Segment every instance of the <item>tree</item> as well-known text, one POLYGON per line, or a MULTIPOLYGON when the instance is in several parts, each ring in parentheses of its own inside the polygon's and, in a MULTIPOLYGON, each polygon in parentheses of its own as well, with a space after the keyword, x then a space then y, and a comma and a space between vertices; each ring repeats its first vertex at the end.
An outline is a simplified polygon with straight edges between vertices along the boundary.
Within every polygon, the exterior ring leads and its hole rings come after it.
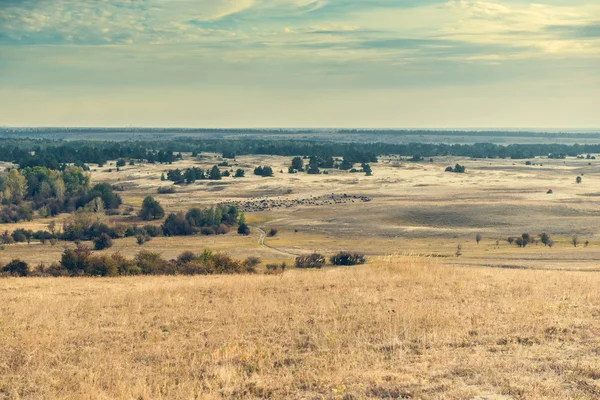
POLYGON ((581 184, 582 182, 582 180, 581 176, 579 176, 576 178, 576 182, 577 184, 581 184))
POLYGON ((526 247, 528 244, 532 242, 532 240, 531 236, 527 233, 523 233, 521 237, 522 237, 522 242, 523 246, 521 247, 526 247))
POLYGON ((2 270, 3 272, 7 272, 15 276, 21 276, 21 277, 29 275, 29 267, 27 263, 19 259, 15 259, 6 265, 2 270))
POLYGON ((578 238, 576 235, 573 235, 571 239, 571 243, 572 243, 574 247, 577 247, 579 243, 578 238))
POLYGON ((117 159, 116 165, 119 169, 119 167, 123 167, 126 166, 126 161, 123 159, 119 159, 118 161, 117 159))
POLYGON ((159 219, 164 217, 165 213, 163 208, 158 201, 157 201, 151 196, 147 196, 142 203, 142 207, 139 213, 139 217, 145 220, 152 220, 159 219))
POLYGON ((546 233, 542 233, 540 236, 540 241, 546 246, 548 246, 549 242, 551 242, 551 240, 550 236, 546 233))
POLYGON ((239 218, 238 227, 238 234, 247 236, 250 234, 250 230, 246 223, 245 215, 242 213, 239 218))
POLYGON ((21 175, 17 169, 11 169, 6 178, 4 184, 4 197, 13 203, 18 203, 22 201, 24 197, 27 190, 27 185, 25 177, 21 175))
POLYGON ((475 237, 476 243, 479 244, 482 238, 482 235, 479 233, 477 233, 475 237))
POLYGON ((241 178, 245 176, 245 171, 242 169, 237 169, 235 173, 234 177, 239 178, 241 178))
POLYGON ((307 171, 308 174, 320 174, 320 170, 317 164, 310 164, 307 171))
POLYGON ((209 177, 210 180, 221 180, 222 178, 222 176, 219 168, 215 165, 216 166, 213 166, 210 172, 209 177))
POLYGON ((106 233, 102 233, 102 234, 94 239, 94 250, 103 250, 112 247, 113 243, 111 237, 106 233))
POLYGON ((372 176, 372 169, 370 165, 366 163, 363 163, 362 166, 363 172, 365 172, 365 175, 368 176, 372 176))
POLYGON ((292 160, 291 164, 291 168, 298 171, 304 171, 304 162, 302 158, 300 157, 294 157, 292 160))

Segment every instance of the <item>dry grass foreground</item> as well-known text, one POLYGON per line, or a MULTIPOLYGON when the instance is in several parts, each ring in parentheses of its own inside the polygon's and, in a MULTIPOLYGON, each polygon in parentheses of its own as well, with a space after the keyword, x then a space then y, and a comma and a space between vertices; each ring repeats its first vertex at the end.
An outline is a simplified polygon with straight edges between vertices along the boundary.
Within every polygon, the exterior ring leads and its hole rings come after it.
POLYGON ((0 398, 101 399, 286 398, 306 399, 419 398, 433 399, 506 398, 598 399, 600 395, 600 276, 593 273, 462 268, 437 265, 427 259, 397 257, 377 260, 364 267, 287 272, 282 276, 151 277, 104 279, 4 279, 0 281, 0 398))

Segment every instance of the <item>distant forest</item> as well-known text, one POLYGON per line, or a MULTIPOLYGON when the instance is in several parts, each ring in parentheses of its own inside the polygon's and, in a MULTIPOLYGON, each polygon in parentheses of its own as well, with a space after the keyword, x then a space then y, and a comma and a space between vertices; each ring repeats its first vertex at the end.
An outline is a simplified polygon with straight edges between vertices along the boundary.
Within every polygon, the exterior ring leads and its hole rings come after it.
POLYGON ((216 135, 255 135, 259 134, 266 135, 296 135, 301 134, 308 135, 329 133, 343 135, 354 135, 377 136, 381 135, 392 136, 421 136, 474 137, 509 137, 548 138, 563 138, 596 139, 600 138, 600 132, 568 132, 556 131, 552 132, 516 130, 465 130, 395 129, 226 129, 204 128, 137 128, 133 127, 123 128, 96 128, 74 127, 41 127, 19 128, 0 127, 0 135, 11 137, 28 135, 32 136, 61 135, 69 136, 79 134, 95 134, 128 133, 153 135, 168 134, 190 135, 195 134, 216 135))
POLYGON ((202 139, 187 137, 179 137, 170 140, 126 141, 98 141, 94 140, 72 141, 41 139, 22 139, 8 138, 0 139, 0 161, 12 162, 18 164, 20 168, 42 166, 52 169, 64 169, 65 164, 73 164, 82 166, 86 163, 104 164, 109 160, 121 159, 144 160, 151 162, 171 163, 181 157, 180 152, 190 152, 196 154, 203 152, 223 153, 224 158, 234 158, 241 155, 257 154, 291 156, 343 157, 345 161, 356 163, 367 163, 376 162, 379 155, 396 155, 412 157, 414 161, 436 156, 458 156, 476 158, 500 158, 525 159, 540 156, 548 156, 555 158, 593 153, 600 153, 600 144, 573 145, 555 144, 522 144, 500 145, 488 143, 464 144, 434 144, 412 143, 407 144, 334 142, 303 140, 271 139, 260 140, 254 139, 202 139))

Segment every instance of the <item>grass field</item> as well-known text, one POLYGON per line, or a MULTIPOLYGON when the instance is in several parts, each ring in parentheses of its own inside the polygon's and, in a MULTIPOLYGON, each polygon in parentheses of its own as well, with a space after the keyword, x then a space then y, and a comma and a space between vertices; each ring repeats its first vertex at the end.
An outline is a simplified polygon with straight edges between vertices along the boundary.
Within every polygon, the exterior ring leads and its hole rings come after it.
POLYGON ((0 281, 0 398, 101 399, 280 398, 303 399, 421 398, 433 399, 597 399, 600 395, 600 275, 581 272, 534 271, 473 268, 441 265, 431 259, 404 256, 373 259, 369 265, 349 268, 286 272, 283 276, 141 277, 109 279, 4 279, 0 281))
MULTIPOLYGON (((177 194, 158 194, 157 189, 172 183, 160 180, 161 173, 167 169, 195 167, 209 168, 222 160, 215 154, 202 154, 197 158, 185 153, 184 160, 168 165, 142 163, 109 172, 110 164, 103 167, 91 166, 92 181, 119 185, 125 206, 134 208, 134 214, 102 218, 109 223, 144 224, 134 216, 144 197, 152 193, 169 212, 185 211, 194 206, 205 207, 225 201, 302 201, 335 195, 368 196, 372 201, 303 205, 246 213, 253 230, 251 238, 241 237, 234 232, 218 237, 157 238, 143 247, 161 252, 167 258, 175 257, 184 250, 200 251, 207 247, 242 258, 248 255, 260 256, 265 261, 291 259, 294 255, 318 251, 328 254, 343 250, 357 250, 373 256, 406 252, 440 256, 443 262, 483 266, 549 269, 576 269, 597 270, 600 259, 600 235, 597 230, 600 206, 597 195, 600 191, 600 164, 595 160, 539 158, 532 160, 535 165, 525 165, 525 160, 475 160, 456 157, 436 157, 433 162, 413 163, 403 161, 396 157, 383 157, 373 168, 373 177, 334 170, 325 175, 287 174, 290 157, 264 156, 242 156, 230 161, 231 169, 244 168, 248 176, 242 179, 226 178, 219 182, 199 181, 193 184, 177 186, 177 194), (539 245, 521 249, 506 242, 507 237, 529 233, 535 237, 543 232, 548 233, 556 243, 552 249, 539 245), (272 165, 275 171, 273 179, 251 175, 255 165, 272 165), (272 227, 279 229, 277 237, 267 239, 265 247, 259 243, 259 227, 266 231, 272 227), (465 174, 444 173, 445 167, 459 162, 468 168, 465 174), (572 235, 577 235, 582 245, 575 249, 570 243, 572 235), (454 256, 458 245, 464 247, 459 261, 454 256), (478 247, 474 239, 477 232, 484 236, 478 247), (584 174, 582 184, 575 184, 575 177, 584 174)), ((58 260, 64 247, 73 244, 59 243, 55 246, 33 243, 29 245, 10 245, 0 252, 0 262, 5 263, 18 257, 34 265, 40 262, 50 263, 58 260)), ((118 251, 131 258, 140 249, 132 239, 118 239, 108 252, 118 251)), ((46 229, 50 219, 37 218, 29 222, 3 225, 3 229, 46 229)), ((64 215, 57 218, 59 227, 64 215)))

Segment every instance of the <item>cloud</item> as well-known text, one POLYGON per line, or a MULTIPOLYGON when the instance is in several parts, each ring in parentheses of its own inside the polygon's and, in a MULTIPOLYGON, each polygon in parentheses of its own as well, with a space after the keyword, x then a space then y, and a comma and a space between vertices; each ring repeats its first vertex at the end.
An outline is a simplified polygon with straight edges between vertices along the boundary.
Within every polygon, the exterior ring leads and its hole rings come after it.
POLYGON ((18 94, 22 100, 37 89, 45 94, 31 99, 61 97, 78 98, 93 93, 103 98, 129 90, 155 94, 166 102, 175 100, 177 91, 185 90, 198 93, 197 101, 205 93, 235 93, 251 102, 256 93, 268 89, 279 100, 285 91, 325 96, 333 92, 355 93, 360 104, 360 93, 416 91, 453 90, 456 95, 492 85, 511 88, 515 94, 532 87, 538 90, 563 82, 571 95, 578 89, 600 92, 600 6, 585 0, 539 0, 537 4, 524 0, 367 0, 0 0, 0 87, 18 94))

